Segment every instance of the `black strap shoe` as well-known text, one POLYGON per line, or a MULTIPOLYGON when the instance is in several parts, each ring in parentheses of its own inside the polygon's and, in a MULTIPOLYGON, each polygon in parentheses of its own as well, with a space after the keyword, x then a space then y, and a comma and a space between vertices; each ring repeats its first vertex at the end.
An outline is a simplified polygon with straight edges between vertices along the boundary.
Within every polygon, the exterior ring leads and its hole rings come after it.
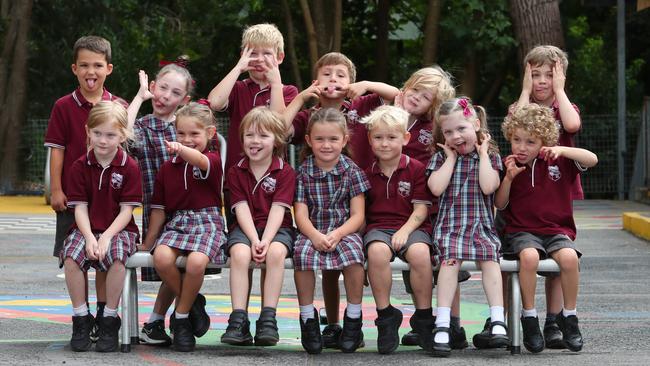
POLYGON ((83 316, 72 316, 73 331, 72 336, 70 342, 71 349, 76 352, 83 352, 87 351, 91 348, 92 342, 90 336, 90 334, 94 325, 94 317, 90 314, 83 316))
POLYGON ((318 354, 322 352, 323 346, 323 342, 322 337, 320 331, 320 327, 318 314, 316 310, 314 310, 314 318, 310 318, 303 322, 302 318, 299 317, 300 326, 301 330, 301 343, 304 349, 310 354, 318 354))
POLYGON ((391 314, 387 316, 379 317, 374 321, 377 328, 378 335, 377 340, 377 346, 379 354, 389 354, 393 352, 398 348, 400 339, 399 336, 399 329, 403 319, 403 316, 401 311, 389 305, 391 308, 391 314))
POLYGON ((189 318, 185 318, 181 319, 173 318, 173 329, 174 329, 172 346, 176 351, 185 352, 189 352, 195 349, 196 342, 193 331, 191 322, 189 318))
POLYGON ((350 353, 355 352, 357 348, 363 347, 364 343, 364 337, 362 329, 363 321, 362 322, 363 316, 361 315, 356 319, 349 318, 347 315, 347 309, 346 309, 344 317, 343 327, 340 339, 340 347, 343 353, 350 353))
POLYGON ((234 310, 230 315, 228 322, 228 326, 225 333, 221 337, 221 342, 237 346, 248 346, 253 344, 253 338, 250 332, 250 323, 248 317, 247 312, 243 310, 234 310))
POLYGON ((425 317, 419 317, 414 315, 410 318, 409 323, 417 337, 417 341, 416 345, 419 345, 423 349, 430 352, 432 348, 432 337, 431 339, 432 332, 435 326, 435 319, 432 315, 425 317))
MULTIPOLYGON (((338 324, 329 324, 323 329, 322 334, 323 344, 324 348, 340 349, 339 341, 342 330, 341 326, 338 324)), ((322 316, 321 319, 322 321, 322 316)))
POLYGON ((521 317, 521 322, 523 334, 523 345, 529 352, 533 353, 537 353, 541 352, 544 348, 544 339, 542 336, 539 326, 539 321, 538 317, 521 317))
POLYGON ((275 311, 270 312, 263 309, 260 315, 260 317, 256 322, 256 331, 254 339, 255 346, 275 346, 279 340, 279 336, 276 317, 275 316, 275 311))
POLYGON ((435 341, 435 335, 440 332, 445 332, 450 336, 450 327, 437 327, 433 330, 432 337, 432 346, 431 351, 433 356, 438 357, 449 357, 451 354, 451 348, 449 342, 445 343, 439 343, 435 341))
POLYGON ((119 330, 121 326, 121 320, 119 316, 111 317, 113 316, 102 316, 99 320, 100 324, 99 331, 99 336, 95 348, 96 352, 114 352, 118 350, 119 344, 119 330))
POLYGON ((557 322, 560 329, 563 335, 563 340, 567 348, 573 352, 577 352, 581 350, 583 346, 583 339, 581 333, 579 329, 578 320, 577 316, 573 315, 566 317, 561 313, 557 317, 557 322))
POLYGON ((189 318, 193 329, 193 333, 196 337, 200 337, 204 335, 209 330, 210 326, 210 318, 205 309, 206 304, 206 300, 203 294, 198 293, 193 303, 189 313, 189 318))
POLYGON ((556 321, 550 321, 546 320, 543 331, 546 348, 553 349, 567 349, 563 339, 563 335, 556 321))

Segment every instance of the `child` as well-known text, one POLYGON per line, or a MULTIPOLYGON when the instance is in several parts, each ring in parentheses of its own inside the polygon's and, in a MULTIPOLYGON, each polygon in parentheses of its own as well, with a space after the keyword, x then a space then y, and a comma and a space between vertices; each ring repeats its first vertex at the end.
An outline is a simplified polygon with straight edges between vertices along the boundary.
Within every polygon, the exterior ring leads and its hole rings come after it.
POLYGON ((264 107, 256 107, 245 116, 240 126, 240 140, 245 156, 228 172, 227 183, 230 188, 233 205, 231 209, 235 212, 237 220, 229 235, 226 252, 231 257, 230 272, 230 282, 232 309, 226 331, 221 338, 221 342, 236 345, 250 345, 253 340, 250 333, 247 309, 247 298, 250 286, 248 275, 251 259, 256 263, 266 263, 266 273, 263 279, 263 302, 260 316, 256 323, 255 346, 274 346, 279 340, 276 311, 284 276, 284 261, 292 252, 295 237, 291 212, 295 188, 295 172, 281 157, 286 147, 286 134, 283 121, 279 115, 264 107))
POLYGON ((303 153, 306 157, 298 172, 294 209, 296 222, 299 232, 294 251, 294 275, 300 308, 301 343, 308 353, 315 354, 322 352, 323 344, 319 324, 319 317, 313 305, 313 295, 315 284, 314 270, 343 270, 347 302, 339 345, 343 352, 354 352, 363 342, 361 305, 364 279, 364 257, 361 238, 357 232, 362 226, 364 219, 364 192, 369 189, 369 183, 364 173, 349 157, 341 154, 347 146, 349 138, 345 116, 338 110, 331 108, 322 108, 312 115, 306 130, 306 145, 303 153))
POLYGON ((430 173, 428 185, 434 195, 439 196, 439 211, 433 234, 435 248, 439 252, 436 259, 441 263, 437 291, 437 316, 433 333, 433 356, 448 357, 451 350, 449 342, 450 308, 457 285, 457 276, 462 260, 478 261, 481 268, 483 286, 490 308, 491 324, 489 344, 494 347, 504 347, 509 344, 504 319, 501 276, 498 258, 500 243, 493 222, 493 194, 499 186, 499 171, 503 168, 496 146, 491 140, 486 127, 485 112, 481 106, 475 108, 469 99, 463 97, 442 102, 435 115, 437 123, 435 137, 437 146, 443 150, 434 154, 427 168, 430 173))
MULTIPOLYGON (((111 45, 106 39, 96 36, 83 36, 76 41, 73 48, 73 57, 72 72, 77 78, 79 85, 75 91, 58 99, 52 109, 44 144, 51 149, 50 172, 51 206, 56 212, 57 221, 53 256, 59 257, 63 242, 75 220, 73 211, 67 209, 67 196, 68 192, 66 180, 61 177, 67 176, 74 161, 86 154, 87 150, 87 137, 85 127, 91 108, 100 101, 104 100, 117 101, 126 107, 127 103, 122 99, 112 94, 105 89, 104 84, 107 77, 112 73, 113 67, 111 60, 111 45)), ((101 317, 106 300, 105 287, 105 274, 98 271, 95 283, 97 292, 97 317, 101 317)), ((94 342, 97 338, 97 328, 91 336, 94 342)))
MULTIPOLYGON (((176 141, 176 130, 174 125, 176 118, 175 114, 180 104, 186 104, 190 99, 194 81, 190 73, 184 66, 185 58, 181 57, 174 63, 170 63, 162 67, 149 86, 147 74, 141 69, 139 73, 140 88, 128 108, 129 116, 129 124, 133 126, 135 138, 129 152, 138 159, 138 163, 143 177, 143 213, 142 236, 146 237, 151 211, 151 198, 153 193, 155 177, 161 165, 171 158, 165 146, 165 141, 176 141), (153 112, 136 120, 137 113, 143 102, 151 98, 153 112)), ((140 334, 140 340, 144 343, 152 345, 167 346, 171 344, 171 339, 165 331, 165 315, 174 300, 174 293, 162 282, 152 311, 140 334)), ((142 267, 142 281, 160 281, 160 277, 156 273, 154 268, 142 267)))
POLYGON ((132 214, 134 207, 141 205, 142 197, 141 177, 136 163, 120 147, 131 135, 128 129, 127 113, 122 105, 109 101, 101 101, 94 106, 89 115, 86 129, 90 144, 90 150, 72 164, 67 174, 68 206, 74 208, 75 221, 60 253, 60 267, 65 267, 65 277, 73 308, 73 332, 70 344, 73 351, 88 351, 91 346, 90 333, 95 321, 101 324, 95 351, 100 352, 115 352, 118 347, 118 332, 122 322, 117 314, 125 275, 125 262, 134 251, 140 236, 132 214), (107 298, 103 314, 94 320, 88 310, 85 274, 90 267, 102 272, 108 272, 105 291, 107 298))
MULTIPOLYGON (((348 129, 351 131, 350 144, 352 151, 352 160, 363 170, 373 162, 373 155, 367 137, 367 131, 365 125, 360 123, 360 119, 370 113, 370 111, 383 104, 384 100, 392 101, 398 93, 398 89, 383 83, 366 81, 356 82, 356 68, 352 61, 342 53, 332 52, 322 56, 314 66, 314 76, 316 80, 310 87, 302 91, 287 108, 283 116, 289 132, 293 134, 292 143, 301 144, 305 143, 306 127, 312 113, 322 108, 334 108, 341 111, 346 117, 348 129), (318 98, 318 103, 315 107, 300 111, 303 105, 313 97, 318 98), (367 91, 371 94, 364 95, 367 91)), ((338 348, 338 342, 341 332, 341 328, 338 324, 339 297, 340 297, 338 280, 340 275, 340 271, 324 271, 322 281, 328 324, 323 331, 323 339, 326 348, 338 348)))
POLYGON ((282 35, 274 24, 258 24, 246 28, 242 35, 241 52, 241 58, 235 66, 210 93, 208 97, 212 109, 218 111, 228 111, 230 122, 228 132, 228 140, 225 169, 226 172, 241 159, 242 149, 239 139, 239 126, 244 116, 252 109, 257 106, 267 106, 280 114, 284 111, 286 104, 290 103, 298 93, 297 87, 290 85, 282 85, 280 73, 278 67, 284 59, 284 44, 282 35), (247 71, 250 78, 238 81, 239 75, 247 71))
POLYGON ((377 345, 379 353, 386 354, 396 350, 400 341, 398 331, 403 319, 401 311, 390 305, 390 293, 392 282, 390 263, 396 255, 409 263, 416 309, 411 321, 422 343, 422 347, 426 349, 433 322, 431 299, 432 294, 431 231, 432 227, 428 212, 432 197, 426 186, 424 164, 402 153, 402 147, 408 145, 410 134, 407 130, 408 112, 398 107, 384 106, 378 108, 362 120, 369 130, 369 141, 377 160, 365 171, 371 184, 366 203, 367 217, 367 224, 364 242, 368 260, 368 276, 377 308, 378 317, 375 321, 378 331, 377 345))
MULTIPOLYGON (((578 107, 570 101, 564 89, 568 64, 567 54, 557 47, 550 45, 540 45, 530 50, 524 59, 525 72, 523 79, 522 91, 518 101, 510 107, 509 113, 530 103, 535 103, 552 108, 560 133, 558 145, 575 147, 575 135, 581 128, 581 121, 578 107)), ((542 273, 546 278, 547 313, 544 332, 547 348, 560 349, 565 348, 556 320, 557 315, 562 309, 563 303, 560 279, 556 273, 542 273)), ((572 188, 574 199, 584 199, 584 195, 579 174, 572 188)))
POLYGON ((170 323, 174 333, 173 345, 176 350, 185 352, 192 351, 195 346, 195 336, 201 336, 207 332, 210 323, 208 315, 205 311, 205 297, 199 293, 203 280, 205 269, 209 262, 222 264, 226 261, 222 248, 225 243, 224 222, 221 213, 221 189, 222 171, 219 153, 208 151, 208 143, 216 132, 215 120, 206 100, 204 104, 193 102, 176 112, 176 129, 178 142, 165 142, 168 152, 177 156, 162 165, 156 177, 152 199, 152 210, 149 229, 143 246, 151 249, 155 240, 154 261, 156 271, 177 297, 176 309, 170 323), (176 264, 176 258, 187 254, 187 262, 183 278, 176 264), (165 214, 172 215, 172 219, 165 223, 165 214))
POLYGON ((571 351, 581 351, 583 344, 576 314, 576 307, 579 279, 579 258, 581 254, 575 247, 576 228, 573 220, 571 188, 580 172, 597 164, 597 156, 588 150, 564 146, 555 146, 559 132, 551 109, 535 104, 527 104, 506 118, 502 127, 505 137, 511 142, 512 154, 504 159, 507 171, 495 198, 496 207, 502 211, 506 223, 505 232, 507 245, 504 249, 504 256, 516 256, 520 261, 520 280, 523 310, 521 319, 525 347, 534 354, 543 350, 544 344, 534 303, 535 299, 536 275, 539 260, 550 257, 560 265, 560 276, 565 307, 556 319, 563 334, 563 341, 571 351))

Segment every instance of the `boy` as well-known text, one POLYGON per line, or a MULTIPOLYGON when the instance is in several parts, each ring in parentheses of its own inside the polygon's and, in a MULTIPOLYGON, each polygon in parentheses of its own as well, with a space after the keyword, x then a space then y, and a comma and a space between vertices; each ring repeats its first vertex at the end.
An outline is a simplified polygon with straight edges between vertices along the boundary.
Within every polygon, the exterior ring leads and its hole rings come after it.
POLYGON ((396 255, 410 264, 410 277, 415 299, 416 310, 411 322, 419 335, 420 345, 426 350, 431 337, 424 337, 430 333, 433 322, 431 299, 432 295, 432 265, 430 260, 432 227, 429 219, 428 210, 433 198, 426 186, 424 164, 401 153, 404 146, 410 141, 410 134, 407 130, 408 112, 400 108, 391 106, 381 106, 361 121, 368 127, 368 136, 372 150, 376 157, 375 161, 366 171, 371 187, 366 200, 366 210, 367 226, 364 240, 368 261, 368 276, 377 308, 378 317, 375 321, 378 331, 377 347, 379 353, 385 354, 394 352, 399 344, 399 328, 402 322, 402 312, 390 305, 390 291, 392 283, 392 276, 390 265, 396 255))
MULTIPOLYGON (((96 36, 83 36, 76 41, 73 48, 73 57, 72 72, 77 78, 79 85, 73 92, 58 99, 52 109, 45 138, 44 146, 51 148, 50 169, 51 206, 56 212, 57 221, 53 256, 58 257, 66 237, 75 220, 73 209, 67 209, 67 195, 68 189, 65 181, 62 177, 69 172, 73 162, 84 155, 87 150, 87 137, 85 127, 90 111, 95 104, 103 100, 109 100, 118 102, 126 107, 127 103, 122 99, 108 92, 104 87, 106 77, 112 73, 113 67, 111 60, 111 45, 106 39, 96 36)), ((106 276, 105 272, 97 272, 96 282, 97 300, 97 317, 101 317, 106 300, 105 283, 106 276)), ((97 340, 97 329, 93 330, 92 340, 97 340)))
POLYGON ((581 351, 583 344, 576 314, 576 307, 579 279, 579 258, 581 254, 575 247, 576 228, 573 218, 571 188, 580 173, 597 164, 597 156, 588 150, 557 145, 559 130, 551 109, 535 104, 528 104, 507 117, 501 127, 505 136, 511 143, 513 154, 505 158, 506 174, 495 196, 495 206, 501 211, 506 222, 504 256, 516 255, 520 261, 520 279, 523 309, 521 319, 524 337, 524 346, 534 354, 544 349, 544 340, 540 331, 537 314, 534 304, 537 266, 540 259, 551 257, 559 264, 564 307, 557 319, 566 347, 573 351, 581 351))
MULTIPOLYGON (((330 107, 340 109, 346 116, 351 135, 348 143, 352 150, 352 159, 362 169, 366 168, 373 162, 373 157, 367 137, 366 127, 358 121, 386 101, 393 101, 399 92, 397 88, 383 83, 366 81, 356 82, 356 69, 354 63, 346 56, 337 52, 332 52, 322 56, 314 66, 314 78, 316 79, 310 87, 302 91, 287 107, 283 115, 289 134, 293 136, 291 143, 296 144, 303 144, 308 121, 312 113, 321 108, 330 107), (303 105, 310 99, 314 97, 318 98, 318 105, 312 108, 300 111, 303 105), (367 91, 371 94, 364 95, 367 91)), ((338 348, 338 339, 342 329, 338 324, 339 294, 338 279, 341 271, 323 271, 322 285, 328 322, 322 333, 325 348, 338 348)))

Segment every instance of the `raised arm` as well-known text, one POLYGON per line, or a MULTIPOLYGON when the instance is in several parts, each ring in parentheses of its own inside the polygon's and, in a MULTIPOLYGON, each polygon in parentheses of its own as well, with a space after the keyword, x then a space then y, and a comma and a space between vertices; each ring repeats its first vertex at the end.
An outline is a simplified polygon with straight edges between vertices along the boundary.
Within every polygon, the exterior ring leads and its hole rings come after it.
POLYGON ((581 120, 579 114, 571 103, 565 91, 565 77, 564 70, 560 62, 556 60, 553 70, 553 88, 556 99, 559 106, 559 112, 563 127, 566 132, 573 133, 578 132, 581 127, 581 120))
POLYGON ((127 109, 128 119, 128 128, 132 130, 139 110, 144 101, 152 98, 153 94, 150 92, 149 87, 148 76, 145 71, 141 70, 139 72, 139 82, 140 86, 138 92, 129 105, 127 109))
POLYGON ((506 174, 497 191, 495 195, 495 205, 497 209, 501 210, 505 208, 509 202, 509 198, 510 190, 512 182, 516 176, 520 173, 525 170, 525 167, 518 167, 516 164, 515 156, 510 154, 505 160, 506 174))
POLYGON ((220 81, 218 85, 214 87, 208 96, 208 100, 212 109, 218 111, 224 110, 228 105, 228 99, 233 87, 238 79, 239 75, 252 69, 249 64, 252 61, 250 56, 253 50, 245 47, 241 54, 241 58, 231 71, 220 81))
POLYGON ((388 84, 380 82, 365 81, 361 81, 348 85, 348 92, 347 96, 351 99, 354 99, 363 95, 369 92, 374 93, 378 95, 388 103, 392 103, 395 98, 399 93, 399 89, 388 84))
POLYGON ((438 170, 432 172, 427 182, 428 187, 433 194, 438 197, 442 195, 447 188, 453 174, 456 162, 457 156, 455 151, 446 145, 438 143, 438 146, 444 149, 446 155, 446 159, 442 165, 438 170))
POLYGON ((545 160, 556 159, 561 156, 578 162, 582 167, 587 168, 595 166, 598 162, 597 155, 587 149, 563 146, 554 146, 552 147, 541 147, 540 153, 544 156, 545 160))

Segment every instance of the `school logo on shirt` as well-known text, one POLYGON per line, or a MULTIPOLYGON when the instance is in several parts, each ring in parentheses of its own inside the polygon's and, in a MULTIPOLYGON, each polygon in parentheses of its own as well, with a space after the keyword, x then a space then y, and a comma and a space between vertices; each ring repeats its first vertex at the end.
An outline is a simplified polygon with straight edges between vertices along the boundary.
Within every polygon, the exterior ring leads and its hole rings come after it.
POLYGON ((200 168, 196 166, 193 166, 193 171, 192 169, 193 174, 193 178, 198 180, 202 179, 202 176, 200 168))
POLYGON ((270 177, 266 177, 263 182, 262 181, 261 188, 267 193, 271 193, 275 192, 276 188, 277 180, 274 178, 270 177))
POLYGON ((548 166, 548 174, 550 179, 554 181, 558 181, 561 177, 561 173, 559 167, 554 165, 550 166, 548 166))
POLYGON ((122 187, 123 181, 123 175, 113 172, 111 176, 111 187, 114 189, 119 189, 122 187))
POLYGON ((422 144, 427 146, 431 144, 432 140, 432 132, 428 130, 424 129, 420 129, 419 134, 418 141, 422 144))
POLYGON ((357 111, 355 110, 351 110, 347 112, 348 123, 353 124, 357 123, 359 119, 359 116, 357 111))
POLYGON ((411 182, 399 181, 398 186, 398 193, 403 197, 407 197, 410 195, 411 191, 411 182))

